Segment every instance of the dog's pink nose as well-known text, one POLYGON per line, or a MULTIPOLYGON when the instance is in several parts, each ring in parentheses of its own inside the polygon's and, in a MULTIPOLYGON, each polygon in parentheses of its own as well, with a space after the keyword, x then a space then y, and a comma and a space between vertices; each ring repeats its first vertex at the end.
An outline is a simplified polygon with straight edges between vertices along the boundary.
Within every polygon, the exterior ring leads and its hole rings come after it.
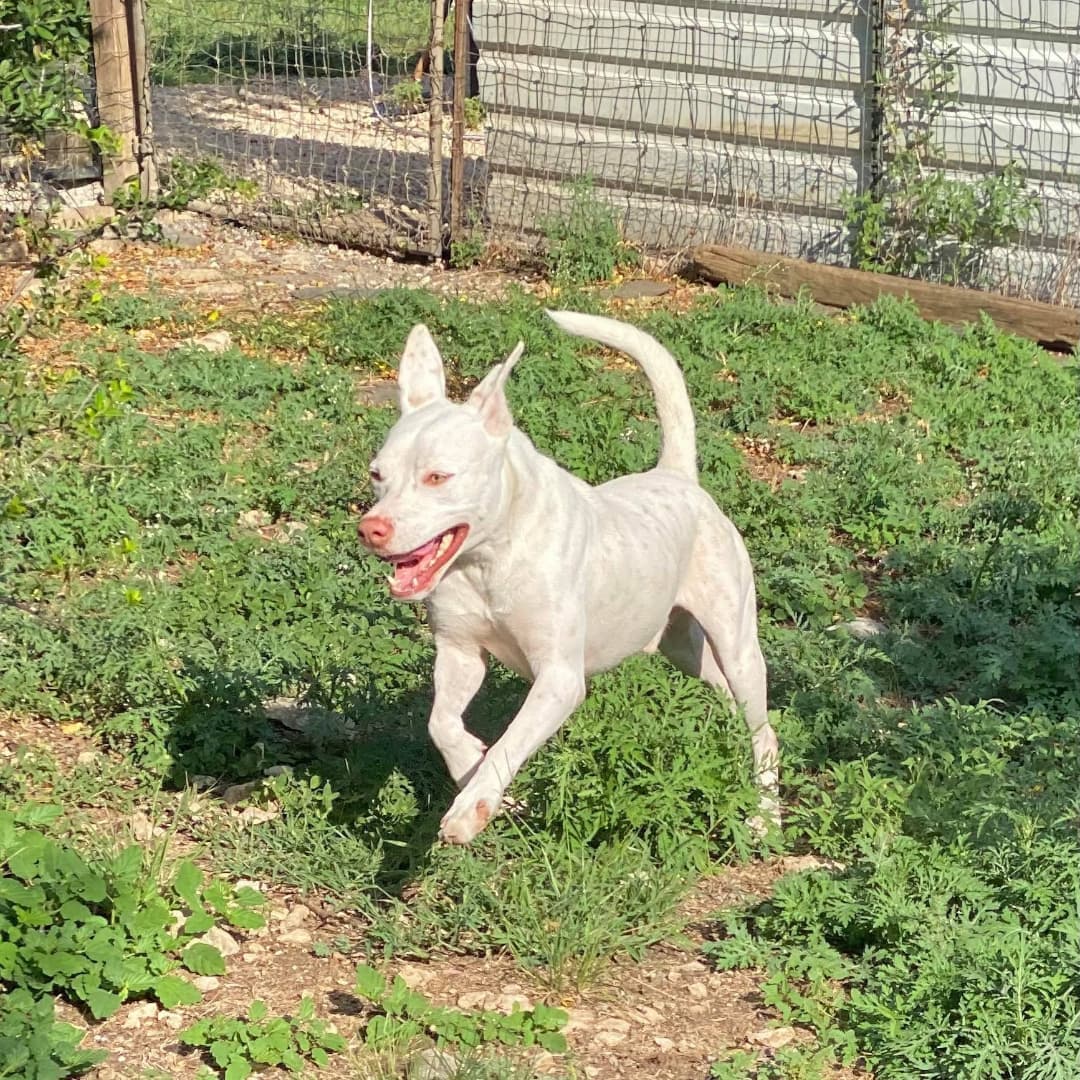
POLYGON ((394 530, 390 520, 380 516, 367 516, 360 521, 358 528, 359 535, 363 543, 370 548, 375 549, 384 548, 391 540, 394 530))

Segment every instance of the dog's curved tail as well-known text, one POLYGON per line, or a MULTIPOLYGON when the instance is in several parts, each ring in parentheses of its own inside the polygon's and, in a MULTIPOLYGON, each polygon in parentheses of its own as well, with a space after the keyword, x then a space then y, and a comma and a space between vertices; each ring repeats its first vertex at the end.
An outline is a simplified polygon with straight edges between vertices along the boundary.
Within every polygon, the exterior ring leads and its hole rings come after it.
POLYGON ((635 360, 645 373, 654 392, 661 433, 660 467, 677 471, 693 479, 697 479, 695 424, 685 380, 676 360, 656 339, 634 326, 611 318, 567 311, 547 311, 547 315, 562 329, 573 335, 590 339, 627 354, 635 360))

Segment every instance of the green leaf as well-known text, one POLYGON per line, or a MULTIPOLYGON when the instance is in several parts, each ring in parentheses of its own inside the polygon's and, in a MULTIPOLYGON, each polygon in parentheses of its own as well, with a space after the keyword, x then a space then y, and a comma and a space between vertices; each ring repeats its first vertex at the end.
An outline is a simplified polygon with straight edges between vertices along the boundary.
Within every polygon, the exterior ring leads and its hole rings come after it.
POLYGON ((355 987, 357 994, 377 1004, 381 1002, 382 998, 386 991, 386 981, 384 976, 373 968, 365 964, 358 964, 356 970, 356 980, 355 987))
POLYGON ((182 962, 187 969, 199 975, 224 975, 226 971, 225 961, 217 948, 203 942, 197 942, 190 945, 182 954, 182 962))
POLYGON ((544 1049, 553 1054, 562 1054, 567 1052, 568 1046, 566 1038, 561 1032, 548 1031, 538 1032, 536 1038, 538 1044, 544 1049))
POLYGON ((120 995, 101 989, 93 989, 85 991, 83 997, 94 1018, 98 1020, 103 1020, 114 1014, 121 1007, 122 1001, 120 995))
POLYGON ((190 860, 183 860, 178 867, 173 882, 173 887, 176 892, 187 904, 191 911, 202 910, 202 903, 199 895, 199 891, 203 880, 203 872, 190 860))
POLYGON ((305 1061, 295 1050, 287 1049, 281 1054, 281 1064, 290 1071, 295 1073, 299 1073, 303 1071, 305 1067, 305 1061))
POLYGON ((226 916, 227 921, 234 927, 241 929, 259 929, 266 925, 265 917, 261 914, 248 908, 239 907, 233 907, 228 909, 226 916))
POLYGON ((162 1006, 167 1009, 174 1009, 180 1006, 196 1004, 202 1000, 202 994, 195 986, 181 977, 174 975, 165 975, 158 978, 153 985, 153 991, 162 1006))
POLYGON ((253 1068, 250 1062, 244 1058, 238 1058, 229 1062, 224 1073, 225 1080, 244 1080, 251 1075, 253 1068))
POLYGON ((259 999, 252 1001, 249 1007, 248 1013, 250 1021, 258 1022, 264 1020, 269 1012, 266 1003, 259 999))
POLYGON ((204 933, 210 929, 215 925, 215 918, 209 913, 200 909, 188 916, 183 925, 183 932, 186 934, 193 934, 195 935, 204 933))

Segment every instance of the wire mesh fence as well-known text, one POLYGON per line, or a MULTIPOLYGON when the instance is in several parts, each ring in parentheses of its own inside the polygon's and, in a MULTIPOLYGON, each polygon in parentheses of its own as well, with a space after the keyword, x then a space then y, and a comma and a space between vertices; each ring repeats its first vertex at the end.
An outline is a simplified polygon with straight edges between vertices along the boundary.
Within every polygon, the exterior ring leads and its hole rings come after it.
POLYGON ((447 79, 433 85, 426 53, 431 39, 432 6, 424 0, 149 0, 154 137, 159 163, 179 158, 185 165, 211 158, 236 182, 218 187, 218 198, 228 202, 234 214, 375 249, 432 252, 441 244, 441 207, 430 213, 445 168, 428 106, 446 94, 447 79))
MULTIPOLYGON (((457 0, 464 14, 456 124, 452 125, 454 17, 446 0, 88 0, 121 21, 146 7, 154 155, 162 171, 210 193, 228 216, 372 249, 442 254, 449 239, 519 246, 579 212, 584 197, 610 210, 630 241, 668 253, 710 241, 1061 300, 1080 302, 1080 0, 794 0, 457 0)), ((92 62, 76 56, 42 69, 71 79, 71 100, 95 123, 92 62)), ((89 151, 79 163, 72 136, 42 135, 56 177, 98 167, 89 151)), ((0 125, 17 114, 30 82, 7 88, 0 125)), ((24 165, 9 145, 2 162, 8 170, 24 165)))
POLYGON ((680 3, 553 0, 473 0, 481 95, 488 114, 487 179, 471 212, 493 238, 537 234, 549 220, 574 212, 583 175, 592 178, 591 196, 613 210, 629 239, 669 252, 702 243, 734 243, 755 249, 999 289, 1045 299, 1080 301, 1075 257, 1080 236, 1080 0, 801 0, 780 6, 771 0, 700 0, 680 3))
POLYGON ((72 187, 100 178, 100 166, 86 134, 92 127, 95 108, 89 21, 86 8, 76 3, 53 10, 37 5, 0 3, 0 209, 5 227, 10 227, 18 214, 44 210, 50 203, 70 200, 72 187))

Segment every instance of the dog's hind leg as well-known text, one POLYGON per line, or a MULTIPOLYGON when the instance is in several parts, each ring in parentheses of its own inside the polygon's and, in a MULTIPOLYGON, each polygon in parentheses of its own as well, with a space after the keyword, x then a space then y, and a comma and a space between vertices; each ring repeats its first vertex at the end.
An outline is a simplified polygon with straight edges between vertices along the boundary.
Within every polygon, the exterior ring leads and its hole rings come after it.
POLYGON ((483 759, 486 749, 484 743, 466 730, 463 717, 466 708, 483 683, 487 669, 486 654, 478 647, 469 649, 447 642, 440 642, 437 637, 434 671, 434 700, 428 726, 429 734, 444 760, 452 778, 460 789, 466 785, 483 759))
POLYGON ((757 640, 752 596, 751 611, 729 622, 694 603, 694 611, 676 607, 660 643, 660 650, 683 672, 701 679, 721 692, 741 707, 750 734, 755 778, 760 791, 759 814, 748 822, 755 833, 762 834, 772 825, 780 827, 778 782, 778 742, 767 716, 765 664, 757 640))

